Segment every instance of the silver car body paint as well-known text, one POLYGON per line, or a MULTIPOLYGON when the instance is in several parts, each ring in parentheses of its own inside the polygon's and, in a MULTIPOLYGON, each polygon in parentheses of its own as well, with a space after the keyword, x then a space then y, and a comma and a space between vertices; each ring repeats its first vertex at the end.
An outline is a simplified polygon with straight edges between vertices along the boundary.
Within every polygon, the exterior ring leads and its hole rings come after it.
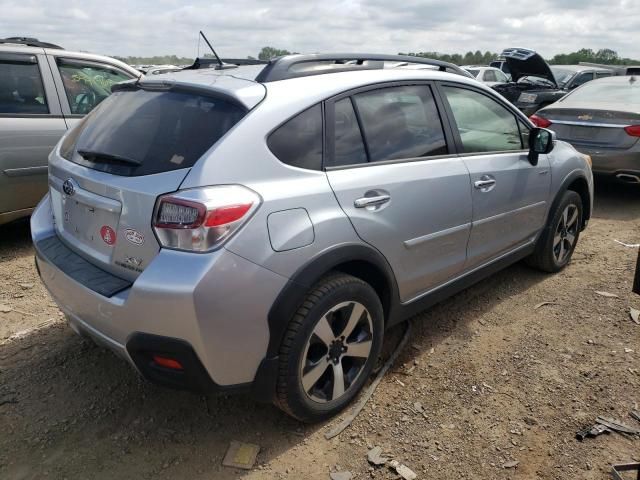
MULTIPOLYGON (((401 301, 407 304, 532 243, 542 229, 552 203, 567 178, 577 172, 587 179, 592 193, 592 177, 584 156, 559 140, 550 155, 541 155, 537 167, 530 166, 525 151, 482 155, 447 155, 441 158, 318 171, 284 165, 269 150, 266 139, 273 130, 294 115, 333 96, 358 87, 392 81, 438 80, 473 86, 500 101, 499 95, 474 80, 432 70, 372 70, 327 74, 259 84, 242 78, 256 74, 253 66, 227 71, 185 72, 154 76, 153 82, 179 82, 223 92, 253 109, 191 168, 141 177, 121 177, 92 170, 63 159, 56 148, 50 155, 51 191, 32 215, 32 234, 35 242, 55 232, 68 248, 103 269, 133 282, 130 288, 106 299, 61 273, 37 248, 37 261, 45 284, 77 329, 97 338, 127 357, 124 346, 131 333, 144 332, 183 339, 191 344, 212 379, 221 386, 252 382, 269 343, 268 313, 287 282, 300 269, 329 250, 346 245, 371 246, 385 257, 395 276, 401 301), (180 189, 240 183, 257 193, 263 202, 250 219, 221 249, 206 254, 181 252, 160 248, 150 228, 156 196, 180 189), (66 178, 73 178, 80 187, 121 211, 112 217, 117 238, 115 246, 95 245, 60 225, 64 199, 55 192, 66 178), (378 208, 354 208, 354 201, 370 193, 390 195, 390 202, 378 208), (486 173, 496 178, 496 188, 485 197, 472 186, 474 181, 486 173), (113 262, 130 255, 143 258, 141 272, 133 272, 113 262), (137 245, 125 239, 129 228, 143 234, 145 245, 137 245)), ((514 108, 512 112, 529 125, 528 120, 514 108)))

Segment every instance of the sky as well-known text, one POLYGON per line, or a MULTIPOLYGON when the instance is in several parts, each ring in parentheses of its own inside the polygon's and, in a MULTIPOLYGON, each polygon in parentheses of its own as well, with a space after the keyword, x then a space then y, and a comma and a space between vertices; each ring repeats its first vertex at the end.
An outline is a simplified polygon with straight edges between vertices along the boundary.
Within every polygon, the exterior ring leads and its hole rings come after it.
MULTIPOLYGON (((198 45, 198 31, 203 30, 221 57, 256 56, 264 45, 303 53, 324 52, 353 52, 386 53, 432 51, 443 53, 463 53, 477 50, 498 52, 507 47, 526 47, 536 50, 546 58, 584 48, 611 48, 623 57, 640 58, 638 27, 640 23, 640 0, 406 0, 399 2, 384 0, 325 0, 320 2, 272 0, 143 0, 139 1, 51 0, 0 0, 0 37, 29 36, 60 45, 67 49, 122 56, 147 56, 173 54, 188 57, 196 57, 198 45)), ((208 52, 201 44, 200 53, 208 52)))

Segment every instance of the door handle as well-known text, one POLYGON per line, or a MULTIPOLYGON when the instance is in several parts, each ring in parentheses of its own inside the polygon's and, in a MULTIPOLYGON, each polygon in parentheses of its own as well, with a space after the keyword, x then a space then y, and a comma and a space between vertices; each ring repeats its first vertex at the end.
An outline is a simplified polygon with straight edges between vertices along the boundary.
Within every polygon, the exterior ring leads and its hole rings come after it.
POLYGON ((390 198, 390 195, 383 194, 385 195, 380 195, 369 197, 364 197, 356 199, 354 203, 355 208, 364 208, 372 206, 378 206, 383 204, 389 202, 390 198))
POLYGON ((488 178, 486 179, 482 179, 474 182, 474 187, 483 191, 487 191, 497 184, 495 179, 488 178))

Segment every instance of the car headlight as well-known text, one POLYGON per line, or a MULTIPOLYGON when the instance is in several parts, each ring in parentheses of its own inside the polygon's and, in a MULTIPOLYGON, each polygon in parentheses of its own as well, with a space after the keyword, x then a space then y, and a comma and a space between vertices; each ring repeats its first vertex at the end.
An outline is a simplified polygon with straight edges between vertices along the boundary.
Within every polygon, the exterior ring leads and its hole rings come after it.
POLYGON ((527 93, 521 93, 518 99, 518 102, 525 103, 535 103, 537 98, 537 94, 527 93))

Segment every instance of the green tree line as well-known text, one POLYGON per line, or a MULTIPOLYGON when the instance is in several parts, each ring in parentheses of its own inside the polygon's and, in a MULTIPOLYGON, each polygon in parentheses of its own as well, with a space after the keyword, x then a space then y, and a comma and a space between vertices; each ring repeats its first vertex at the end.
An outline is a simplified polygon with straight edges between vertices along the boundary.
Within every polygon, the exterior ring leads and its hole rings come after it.
MULTIPOLYGON (((597 51, 585 48, 572 53, 558 54, 546 61, 551 64, 577 64, 581 62, 586 62, 615 65, 621 65, 640 64, 640 60, 620 57, 616 51, 606 48, 597 51)), ((464 54, 457 53, 451 54, 446 54, 435 52, 419 52, 399 53, 405 55, 430 58, 444 61, 460 65, 486 65, 498 57, 499 53, 478 50, 474 52, 469 51, 464 54)), ((142 57, 137 56, 115 57, 129 64, 135 65, 144 64, 165 64, 182 65, 191 64, 194 59, 190 57, 179 57, 175 55, 162 55, 164 56, 142 57)), ((288 50, 266 46, 256 55, 259 60, 269 60, 276 57, 293 53, 288 50)), ((211 58, 212 54, 205 54, 204 58, 211 58)), ((254 56, 247 56, 248 59, 254 59, 254 56)))
MULTIPOLYGON (((577 64, 580 62, 585 62, 615 65, 621 65, 640 64, 640 61, 627 58, 620 57, 616 51, 606 48, 595 51, 591 49, 581 49, 575 52, 564 54, 558 54, 546 61, 553 65, 566 65, 577 64)), ((486 65, 499 56, 497 53, 487 51, 483 53, 479 50, 475 52, 470 51, 465 54, 442 54, 435 52, 412 52, 404 54, 405 55, 430 58, 440 60, 459 65, 486 65)))

